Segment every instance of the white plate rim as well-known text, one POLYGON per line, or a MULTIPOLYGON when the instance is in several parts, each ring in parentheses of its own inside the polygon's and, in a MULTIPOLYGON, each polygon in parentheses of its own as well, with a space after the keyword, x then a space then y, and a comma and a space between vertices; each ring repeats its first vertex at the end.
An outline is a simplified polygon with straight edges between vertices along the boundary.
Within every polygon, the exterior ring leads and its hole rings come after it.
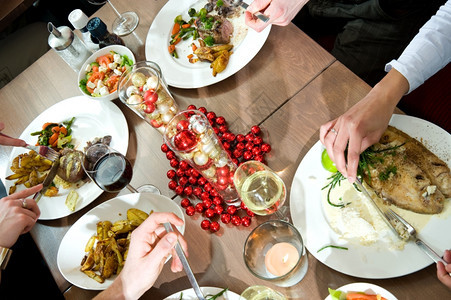
MULTIPOLYGON (((347 284, 336 289, 334 290, 338 290, 344 292, 365 292, 369 290, 370 290, 376 294, 380 294, 380 295, 388 300, 397 300, 397 299, 392 293, 381 287, 377 285, 369 283, 361 282, 357 282, 353 283, 347 284)), ((329 295, 324 299, 327 300, 331 300, 332 297, 329 295)))
MULTIPOLYGON (((129 134, 127 122, 123 113, 112 101, 95 101, 83 96, 75 96, 61 101, 48 108, 36 117, 26 128, 19 137, 32 145, 36 143, 37 138, 29 134, 39 130, 45 122, 62 122, 74 116, 76 117, 73 127, 73 136, 75 140, 77 149, 85 147, 87 141, 94 139, 92 138, 108 135, 112 135, 111 146, 121 153, 125 155, 128 147, 129 134), (77 121, 77 117, 91 121, 94 124, 84 124, 82 119, 77 121), (89 128, 85 125, 92 125, 100 124, 104 127, 89 128), (83 136, 77 136, 77 132, 83 132, 83 136)), ((93 201, 103 192, 93 181, 85 184, 76 191, 80 194, 80 199, 74 211, 70 211, 64 204, 67 194, 54 197, 47 197, 43 196, 38 203, 41 213, 39 220, 51 220, 61 218, 76 212, 90 204, 93 201)), ((13 173, 9 168, 12 161, 19 153, 28 153, 28 150, 20 147, 14 147, 10 154, 8 167, 4 178, 13 173)), ((14 181, 5 180, 5 188, 7 192, 14 181)), ((17 190, 25 189, 21 184, 17 190)))
MULTIPOLYGON (((60 244, 57 255, 57 261, 58 269, 65 279, 74 285, 84 289, 93 290, 103 290, 110 286, 116 276, 106 280, 103 284, 99 283, 85 275, 79 270, 81 261, 85 253, 84 248, 90 237, 96 233, 96 223, 99 221, 108 220, 113 222, 127 218, 126 211, 129 208, 137 208, 147 211, 152 209, 156 212, 173 212, 185 222, 185 218, 180 206, 171 199, 165 196, 151 193, 132 193, 113 198, 100 204, 89 211, 85 214, 72 225, 66 233, 60 244), (67 256, 74 260, 68 262, 67 256)), ((185 231, 185 224, 177 228, 182 235, 185 231)))
MULTIPOLYGON (((326 245, 349 246, 348 242, 340 238, 336 233, 331 230, 323 213, 320 191, 326 178, 330 175, 321 165, 321 153, 324 148, 319 140, 306 154, 299 165, 293 179, 290 195, 290 211, 293 223, 300 232, 303 237, 306 247, 313 256, 327 266, 339 272, 352 276, 371 279, 381 279, 398 277, 412 273, 428 266, 434 262, 428 257, 413 243, 407 243, 403 251, 382 251, 371 246, 357 246, 353 244, 348 250, 343 250, 328 248, 317 254, 317 250, 326 245), (308 184, 308 188, 303 188, 308 184)), ((451 147, 451 135, 433 123, 411 116, 394 114, 389 123, 415 138, 420 139, 442 159, 451 166, 451 158, 448 152, 451 147)), ((446 238, 438 234, 442 231, 436 229, 451 227, 451 218, 443 219, 433 216, 426 226, 420 231, 419 236, 425 240, 441 256, 451 243, 451 236, 446 238)))
MULTIPOLYGON (((195 297, 191 299, 197 299, 197 298, 193 289, 189 288, 182 291, 177 292, 163 299, 164 300, 176 300, 180 299, 180 294, 183 293, 185 298, 186 295, 187 296, 191 296, 195 297)), ((224 288, 213 287, 209 286, 204 286, 200 287, 201 290, 204 295, 212 294, 216 294, 223 290, 224 288)), ((223 294, 225 300, 239 300, 241 296, 237 294, 232 291, 228 290, 223 294)))
MULTIPOLYGON (((182 14, 187 14, 188 9, 199 0, 184 0, 182 5, 179 1, 169 0, 157 14, 150 27, 146 38, 145 47, 145 55, 147 60, 156 62, 160 67, 163 73, 163 77, 169 86, 186 89, 195 88, 199 88, 211 85, 221 81, 233 75, 250 62, 260 50, 266 41, 271 29, 271 25, 267 26, 263 31, 259 33, 249 27, 247 34, 239 46, 233 48, 233 53, 225 70, 214 77, 211 72, 209 65, 205 63, 201 66, 194 64, 192 68, 188 68, 177 62, 168 52, 167 47, 174 19, 178 15, 182 14)), ((186 57, 180 57, 177 59, 186 59, 186 57)))

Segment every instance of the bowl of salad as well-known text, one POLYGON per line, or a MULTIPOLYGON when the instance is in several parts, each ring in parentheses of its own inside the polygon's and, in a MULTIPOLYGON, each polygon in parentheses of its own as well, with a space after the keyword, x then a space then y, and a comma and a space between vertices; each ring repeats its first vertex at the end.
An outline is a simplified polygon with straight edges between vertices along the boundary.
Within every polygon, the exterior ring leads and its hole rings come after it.
POLYGON ((135 58, 132 51, 126 47, 119 45, 112 45, 100 49, 94 53, 88 58, 79 71, 78 80, 79 88, 83 95, 94 100, 108 100, 110 101, 118 98, 117 88, 120 77, 125 72, 135 63, 135 58))

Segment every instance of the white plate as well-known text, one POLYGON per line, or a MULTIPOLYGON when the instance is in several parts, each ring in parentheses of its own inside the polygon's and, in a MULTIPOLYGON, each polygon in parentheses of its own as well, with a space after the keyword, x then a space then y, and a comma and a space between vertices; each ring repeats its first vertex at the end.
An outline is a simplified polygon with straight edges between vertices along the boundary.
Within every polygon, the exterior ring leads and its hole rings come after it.
MULTIPOLYGON (((92 209, 75 222, 67 232, 61 242, 57 256, 57 262, 59 270, 66 280, 79 287, 84 289, 95 290, 104 290, 114 281, 115 275, 101 284, 90 278, 80 271, 80 263, 85 254, 84 250, 87 242, 92 236, 96 234, 96 224, 100 221, 108 220, 113 222, 126 219, 126 213, 129 208, 138 208, 148 213, 152 210, 155 212, 173 212, 184 221, 184 215, 180 207, 169 198, 164 196, 150 193, 134 193, 121 196, 107 201, 92 209)), ((185 225, 176 228, 183 234, 185 229, 185 225)))
MULTIPOLYGON (((194 300, 198 299, 193 289, 191 288, 192 289, 188 289, 175 293, 168 297, 163 299, 164 300, 179 300, 182 293, 183 293, 183 297, 182 300, 194 300)), ((229 290, 228 290, 220 297, 216 299, 219 300, 240 300, 240 295, 237 294, 229 290)), ((200 287, 200 288, 202 292, 205 296, 209 295, 213 295, 217 294, 223 290, 223 288, 211 287, 200 287)))
MULTIPOLYGON (((76 118, 72 127, 72 134, 74 147, 79 150, 85 147, 87 142, 97 137, 108 135, 112 136, 111 146, 125 155, 128 147, 128 126, 125 117, 122 112, 114 103, 107 101, 93 101, 83 96, 77 96, 59 102, 50 107, 43 112, 30 123, 19 137, 33 146, 37 140, 37 136, 32 136, 29 134, 40 130, 45 122, 62 122, 75 116, 76 118)), ((74 212, 70 211, 65 204, 65 200, 69 191, 62 188, 59 191, 60 196, 52 197, 45 197, 44 195, 38 203, 41 213, 39 220, 44 220, 57 219, 71 214, 85 207, 97 198, 103 191, 93 182, 89 182, 77 189, 79 195, 79 199, 74 212)), ((29 152, 26 149, 17 147, 13 149, 10 155, 10 162, 19 154, 29 152)), ((6 180, 5 186, 7 191, 14 181, 6 180)), ((8 166, 5 177, 13 173, 8 166)), ((18 190, 24 189, 24 185, 19 185, 18 190)))
MULTIPOLYGON (((378 294, 387 299, 388 300, 397 300, 397 299, 393 294, 381 287, 373 284, 367 283, 352 283, 343 286, 337 289, 338 290, 344 292, 364 292, 367 294, 378 294)), ((332 298, 330 295, 329 296, 324 299, 326 300, 331 300, 332 298)))
MULTIPOLYGON (((352 244, 341 238, 330 228, 322 209, 321 190, 327 178, 331 174, 324 169, 321 164, 321 153, 324 148, 319 140, 309 151, 302 160, 293 179, 290 197, 290 210, 293 222, 302 235, 307 248, 313 256, 326 265, 335 270, 353 276, 364 278, 389 278, 401 276, 415 272, 433 263, 431 259, 426 255, 413 243, 407 243, 403 251, 384 249, 379 245, 367 246, 352 244), (346 246, 349 250, 343 250, 331 248, 327 248, 317 253, 320 248, 327 245, 346 246)), ((451 135, 441 128, 431 123, 414 117, 402 115, 393 115, 390 124, 412 136, 420 140, 439 157, 451 166, 451 157, 448 152, 451 147, 451 135)), ((432 216, 427 225, 420 231, 419 236, 441 255, 451 244, 451 235, 443 234, 443 228, 451 228, 451 217, 447 218, 432 216)))
POLYGON ((180 42, 177 46, 179 57, 178 59, 172 57, 167 50, 175 17, 179 15, 183 16, 184 20, 189 20, 188 10, 200 1, 196 0, 169 0, 156 16, 149 30, 146 38, 145 49, 146 59, 157 63, 161 69, 165 80, 169 86, 181 88, 198 88, 207 86, 216 83, 225 79, 237 72, 253 59, 254 56, 258 53, 265 42, 269 34, 271 26, 269 26, 259 33, 249 27, 247 35, 240 44, 233 48, 233 53, 225 70, 214 77, 209 63, 199 62, 192 64, 188 62, 187 53, 184 48, 188 49, 192 39, 180 42))

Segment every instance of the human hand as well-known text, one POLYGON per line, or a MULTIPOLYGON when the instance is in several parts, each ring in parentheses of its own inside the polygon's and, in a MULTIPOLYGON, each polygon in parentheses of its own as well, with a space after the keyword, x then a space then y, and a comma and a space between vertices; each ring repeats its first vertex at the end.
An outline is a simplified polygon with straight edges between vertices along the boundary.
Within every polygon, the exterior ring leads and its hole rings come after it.
POLYGON ((20 235, 29 231, 34 225, 40 215, 40 211, 38 206, 34 199, 28 197, 35 194, 42 189, 42 184, 40 184, 31 188, 17 192, 13 194, 0 199, 0 246, 3 247, 9 248, 14 245, 20 235))
POLYGON ((289 0, 254 0, 247 9, 245 13, 245 23, 256 31, 260 32, 266 28, 270 24, 281 26, 287 26, 296 15, 309 0, 295 0, 297 1, 289 0), (269 17, 269 22, 264 22, 255 17, 254 14, 260 12, 264 14, 269 17))
POLYGON ((409 85, 406 79, 396 70, 392 69, 365 97, 353 106, 341 116, 322 125, 320 129, 320 140, 326 148, 329 156, 334 162, 338 170, 352 183, 355 181, 359 159, 359 156, 364 150, 378 141, 386 129, 395 108, 402 96, 408 91, 409 85), (345 159, 345 151, 347 147, 347 156, 345 159))
POLYGON ((442 262, 438 262, 437 265, 437 276, 440 281, 446 286, 450 289, 451 289, 451 275, 450 277, 451 270, 451 251, 446 249, 443 258, 448 264, 445 266, 442 262))
POLYGON ((17 146, 19 147, 26 146, 26 142, 20 139, 18 139, 6 136, 1 133, 1 132, 5 127, 4 123, 0 122, 0 145, 11 146, 17 146))
POLYGON ((163 223, 169 222, 175 226, 182 226, 184 222, 173 213, 162 213, 154 212, 136 229, 132 233, 129 250, 124 268, 108 290, 101 298, 110 299, 116 295, 122 295, 126 299, 137 299, 149 289, 154 283, 159 275, 168 256, 172 253, 171 271, 175 272, 182 271, 183 267, 175 251, 174 247, 178 240, 187 254, 187 244, 182 235, 174 228, 174 232, 166 233, 163 223))

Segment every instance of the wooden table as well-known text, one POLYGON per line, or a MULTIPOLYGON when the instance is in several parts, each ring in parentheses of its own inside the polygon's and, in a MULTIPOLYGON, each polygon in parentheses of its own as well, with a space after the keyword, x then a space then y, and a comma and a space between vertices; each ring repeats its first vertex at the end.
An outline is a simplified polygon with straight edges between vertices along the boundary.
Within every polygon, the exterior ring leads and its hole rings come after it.
MULTIPOLYGON (((252 125, 259 125, 268 131, 264 138, 270 142, 273 150, 267 157, 269 166, 280 173, 289 190, 297 167, 304 156, 318 139, 321 124, 341 114, 358 101, 369 91, 370 87, 309 38, 294 25, 283 27, 273 27, 265 45, 250 63, 234 75, 214 85, 198 89, 185 89, 169 88, 181 109, 191 104, 202 106, 225 117, 232 132, 237 133, 246 133, 252 125)), ((218 286, 227 287, 239 294, 248 286, 258 284, 274 287, 293 299, 324 299, 328 294, 327 287, 335 288, 353 282, 371 282, 387 289, 400 299, 443 299, 450 296, 449 290, 442 285, 436 277, 434 264, 416 273, 398 278, 382 280, 371 280, 347 276, 329 268, 309 254, 309 269, 304 279, 298 284, 290 288, 280 288, 252 276, 247 270, 242 259, 243 242, 252 229, 267 218, 254 218, 250 228, 223 226, 218 234, 210 234, 200 228, 201 217, 198 213, 195 218, 186 216, 186 227, 185 236, 189 245, 191 266, 201 286, 218 286)), ((50 51, 0 91, 1 119, 6 125, 5 133, 17 137, 33 119, 52 104, 80 93, 76 84, 77 76, 53 51, 50 51)), ((158 186, 164 194, 179 203, 180 199, 167 186, 168 180, 165 175, 170 166, 164 154, 160 149, 162 141, 161 135, 119 101, 115 100, 115 104, 123 111, 128 123, 130 136, 127 157, 132 161, 134 174, 131 184, 137 186, 150 182, 158 186)), ((66 281, 58 270, 56 257, 60 242, 71 225, 89 210, 116 195, 104 193, 87 207, 67 217, 55 220, 38 222, 31 233, 46 261, 57 284, 67 299, 87 299, 96 295, 98 291, 83 290, 66 281)), ((133 10, 139 12, 140 24, 133 34, 124 38, 126 43, 135 53, 138 60, 145 60, 144 41, 153 19, 166 1, 162 0, 137 0, 129 1, 113 1, 119 11, 133 10)), ((191 286, 184 272, 173 274, 166 265, 154 286, 144 295, 143 299, 160 299, 191 286)), ((113 10, 106 5, 95 14, 110 24, 114 18, 113 10)), ((0 167, 2 171, 8 167, 10 149, 2 147, 0 153, 0 167)), ((123 190, 120 195, 128 193, 123 190)))

